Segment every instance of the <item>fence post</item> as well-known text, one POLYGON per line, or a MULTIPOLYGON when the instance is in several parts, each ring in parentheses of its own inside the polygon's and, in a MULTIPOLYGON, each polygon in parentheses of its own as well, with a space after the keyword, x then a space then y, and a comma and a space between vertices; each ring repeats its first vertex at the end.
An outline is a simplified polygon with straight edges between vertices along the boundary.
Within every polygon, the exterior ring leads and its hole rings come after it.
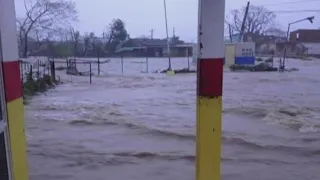
POLYGON ((43 75, 45 75, 46 71, 45 66, 43 66, 43 75))
POLYGON ((33 69, 32 64, 28 67, 30 67, 29 74, 29 76, 27 80, 28 80, 28 81, 33 79, 33 69))
POLYGON ((92 71, 91 67, 92 69, 91 63, 90 61, 89 65, 90 65, 89 75, 90 73, 89 77, 90 75, 90 84, 92 84, 92 71))
POLYGON ((19 60, 20 66, 20 71, 21 75, 20 73, 21 79, 22 88, 23 90, 24 77, 23 79, 24 75, 23 65, 23 61, 21 60, 19 60))
POLYGON ((21 60, 19 60, 20 66, 20 71, 21 75, 20 73, 22 81, 23 81, 23 61, 21 60))
POLYGON ((100 59, 98 55, 98 75, 100 75, 100 59))
POLYGON ((45 63, 45 67, 46 67, 48 71, 48 75, 50 76, 50 61, 48 61, 45 63), (48 66, 48 67, 47 68, 47 66, 48 66))
POLYGON ((54 82, 56 82, 55 73, 55 62, 53 61, 50 62, 51 66, 50 64, 51 72, 51 77, 54 82))
POLYGON ((123 56, 121 56, 121 67, 122 75, 124 72, 124 70, 123 67, 124 69, 123 64, 123 56))
POLYGON ((189 72, 190 70, 190 62, 189 53, 189 49, 187 47, 187 55, 188 67, 187 65, 189 72))
POLYGON ((38 58, 37 63, 37 71, 40 72, 40 60, 38 58))
POLYGON ((148 57, 146 57, 146 71, 148 74, 148 57))

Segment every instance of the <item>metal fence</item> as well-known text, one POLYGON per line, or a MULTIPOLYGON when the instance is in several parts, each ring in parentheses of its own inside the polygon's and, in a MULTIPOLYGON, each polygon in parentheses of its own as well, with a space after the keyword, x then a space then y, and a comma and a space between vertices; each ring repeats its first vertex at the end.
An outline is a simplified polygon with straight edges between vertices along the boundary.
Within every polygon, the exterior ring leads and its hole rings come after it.
POLYGON ((167 57, 161 58, 148 57, 144 58, 125 58, 121 57, 117 59, 114 59, 114 63, 119 65, 117 65, 114 69, 114 70, 118 70, 120 66, 121 74, 127 74, 148 73, 158 73, 163 70, 168 69, 170 63, 171 68, 174 70, 179 70, 183 69, 194 70, 195 66, 193 62, 191 57, 178 57, 170 58, 170 62, 167 57))
POLYGON ((71 59, 60 60, 62 59, 54 60, 54 62, 57 66, 56 65, 55 70, 61 71, 65 71, 66 74, 71 76, 88 76, 89 78, 89 82, 91 85, 92 81, 92 76, 95 75, 100 75, 101 73, 101 69, 100 67, 101 65, 109 62, 109 60, 97 61, 87 60, 83 59, 69 58, 71 59))
MULTIPOLYGON (((58 59, 50 60, 55 62, 55 70, 61 72, 70 76, 71 82, 75 76, 81 76, 88 77, 87 81, 86 79, 80 78, 90 83, 94 82, 94 77, 100 76, 117 75, 138 75, 154 73, 158 73, 162 70, 167 69, 169 65, 169 61, 168 58, 157 58, 151 57, 140 58, 118 57, 111 58, 99 58, 101 59, 93 58, 76 58, 58 59)), ((186 57, 178 58, 174 57, 176 58, 171 58, 171 63, 172 69, 179 70, 183 69, 194 70, 196 69, 195 65, 192 61, 192 57, 186 57)))
POLYGON ((37 60, 30 61, 24 60, 19 60, 20 64, 20 71, 22 84, 28 80, 28 78, 33 78, 31 79, 36 80, 42 78, 47 75, 53 77, 51 78, 55 79, 55 65, 54 61, 46 60, 41 60, 37 59, 37 60))

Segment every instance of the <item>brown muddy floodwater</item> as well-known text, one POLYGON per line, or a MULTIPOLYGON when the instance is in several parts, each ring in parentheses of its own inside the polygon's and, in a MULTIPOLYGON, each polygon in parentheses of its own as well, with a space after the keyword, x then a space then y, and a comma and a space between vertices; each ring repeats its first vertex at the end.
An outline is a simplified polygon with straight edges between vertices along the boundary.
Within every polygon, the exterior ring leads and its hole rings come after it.
MULTIPOLYGON (((110 63, 103 65, 105 76, 93 78, 93 84, 88 84, 88 77, 71 77, 59 72, 64 83, 42 95, 35 96, 25 108, 26 115, 29 163, 31 180, 195 180, 195 96, 196 74, 169 76, 149 73, 140 73, 145 69, 144 59, 132 59, 126 61, 124 75, 120 75, 121 71, 119 60, 113 58, 110 63)), ((222 180, 316 180, 320 178, 320 61, 310 61, 306 62, 291 60, 288 65, 300 68, 300 71, 288 73, 237 73, 225 71, 224 86, 222 176, 222 180)), ((166 67, 167 61, 162 59, 150 59, 151 71, 166 67)), ((186 67, 184 59, 173 60, 177 67, 186 67)))

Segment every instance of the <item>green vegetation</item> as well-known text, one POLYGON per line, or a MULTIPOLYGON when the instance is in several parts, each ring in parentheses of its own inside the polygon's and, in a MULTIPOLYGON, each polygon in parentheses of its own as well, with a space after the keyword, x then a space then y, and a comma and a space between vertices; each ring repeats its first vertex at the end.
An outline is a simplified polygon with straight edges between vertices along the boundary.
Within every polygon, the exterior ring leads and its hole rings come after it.
POLYGON ((39 93, 42 93, 46 91, 51 88, 55 87, 57 83, 58 85, 60 82, 54 79, 49 75, 45 75, 41 78, 39 78, 35 80, 32 75, 32 73, 28 73, 27 76, 27 81, 23 83, 23 95, 24 103, 27 103, 27 101, 30 97, 39 93))
MULTIPOLYGON (((72 28, 66 28, 59 30, 55 37, 61 37, 60 40, 51 38, 39 39, 38 45, 39 43, 42 46, 38 46, 32 42, 27 46, 24 45, 23 40, 19 41, 21 54, 24 54, 21 56, 27 57, 26 52, 30 52, 29 56, 47 56, 56 58, 75 57, 104 57, 111 56, 115 55, 117 49, 130 39, 129 33, 127 32, 124 21, 120 19, 113 19, 106 30, 103 33, 102 37, 97 36, 93 32, 84 34, 82 34, 78 31, 72 28)), ((67 2, 64 0, 60 1, 63 2, 67 2)))

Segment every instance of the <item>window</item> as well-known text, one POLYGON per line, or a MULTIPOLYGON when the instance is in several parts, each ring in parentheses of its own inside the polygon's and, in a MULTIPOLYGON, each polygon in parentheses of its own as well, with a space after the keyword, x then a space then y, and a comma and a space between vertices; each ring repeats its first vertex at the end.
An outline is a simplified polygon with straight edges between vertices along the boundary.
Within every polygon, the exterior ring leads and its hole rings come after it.
POLYGON ((253 56, 253 53, 251 48, 242 48, 242 56, 253 56))

